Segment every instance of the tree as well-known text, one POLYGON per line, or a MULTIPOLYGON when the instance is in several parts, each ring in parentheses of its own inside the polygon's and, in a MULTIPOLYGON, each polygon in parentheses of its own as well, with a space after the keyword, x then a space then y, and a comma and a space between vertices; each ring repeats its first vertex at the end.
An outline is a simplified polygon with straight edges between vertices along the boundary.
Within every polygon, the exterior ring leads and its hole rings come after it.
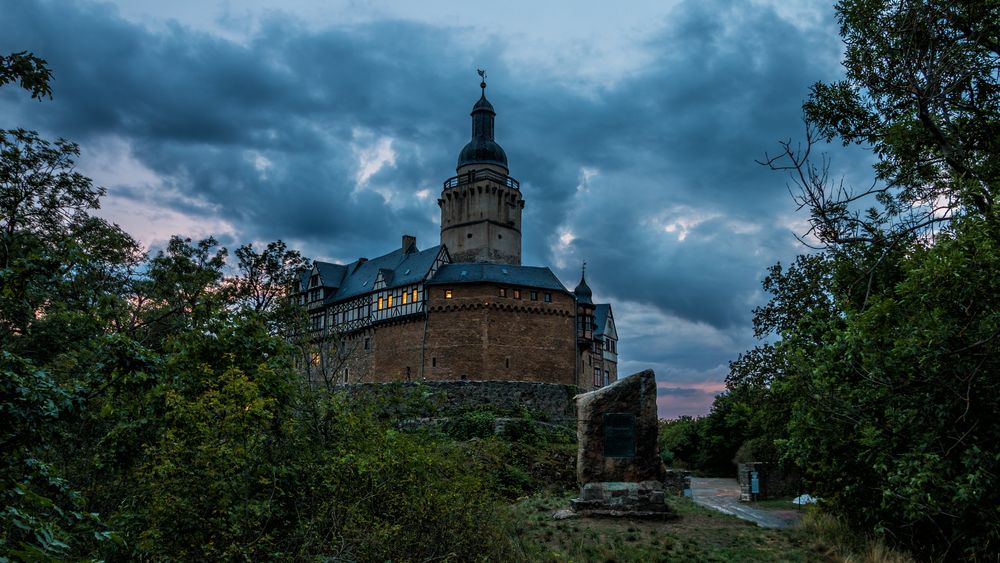
POLYGON ((45 60, 25 51, 4 56, 0 54, 0 87, 13 82, 19 82, 20 86, 31 93, 32 98, 41 99, 47 96, 51 99, 52 95, 49 83, 52 79, 52 74, 45 60))
POLYGON ((797 202, 811 213, 812 233, 824 244, 905 240, 947 223, 957 212, 992 215, 1000 177, 1000 83, 1000 4, 982 0, 842 0, 836 7, 845 46, 845 79, 832 83, 817 83, 803 107, 808 125, 804 149, 783 142, 781 154, 764 160, 774 168, 793 171, 793 180, 798 186, 797 202), (831 186, 826 158, 817 163, 811 151, 818 140, 834 140, 870 146, 878 158, 874 182, 868 188, 854 189, 841 183, 831 186))
POLYGON ((836 7, 846 48, 844 81, 815 85, 804 107, 808 130, 802 150, 787 141, 778 157, 763 159, 765 164, 791 173, 795 201, 810 214, 810 230, 803 234, 820 252, 800 257, 787 269, 775 266, 763 284, 772 296, 769 304, 755 311, 755 334, 769 340, 733 363, 728 385, 734 397, 756 410, 754 418, 773 436, 783 455, 795 461, 829 508, 862 533, 875 534, 931 557, 974 558, 994 554, 1000 538, 1000 448, 998 383, 1000 343, 1000 289, 996 274, 1000 265, 1000 223, 994 202, 1000 182, 1000 6, 996 2, 921 0, 843 0, 836 7), (856 190, 828 178, 828 159, 814 154, 818 142, 836 140, 870 146, 878 158, 870 187, 856 190))
POLYGON ((239 247, 235 252, 238 262, 239 274, 228 280, 238 299, 246 309, 258 313, 278 309, 294 290, 300 272, 309 267, 309 261, 303 258, 298 251, 288 249, 284 242, 279 240, 267 244, 264 250, 258 254, 251 243, 239 247))

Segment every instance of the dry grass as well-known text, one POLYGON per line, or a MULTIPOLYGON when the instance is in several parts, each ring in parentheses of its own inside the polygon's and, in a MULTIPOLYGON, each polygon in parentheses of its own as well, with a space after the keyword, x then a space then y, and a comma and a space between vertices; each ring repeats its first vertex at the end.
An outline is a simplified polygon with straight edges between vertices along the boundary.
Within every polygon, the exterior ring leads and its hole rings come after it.
POLYGON ((906 553, 898 551, 885 544, 881 539, 860 537, 854 532, 850 530, 842 520, 828 514, 823 513, 816 509, 810 509, 803 520, 802 530, 817 539, 817 546, 828 546, 826 555, 847 563, 914 563, 914 559, 906 553))

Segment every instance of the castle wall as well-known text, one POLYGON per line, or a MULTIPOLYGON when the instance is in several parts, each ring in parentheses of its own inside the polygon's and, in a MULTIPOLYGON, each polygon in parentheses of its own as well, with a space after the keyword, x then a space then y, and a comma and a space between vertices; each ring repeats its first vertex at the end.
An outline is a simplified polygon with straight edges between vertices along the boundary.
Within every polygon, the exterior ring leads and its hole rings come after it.
POLYGON ((574 327, 575 301, 563 292, 521 289, 521 299, 513 299, 513 287, 493 284, 461 284, 453 287, 435 286, 430 290, 428 302, 429 312, 428 342, 425 363, 425 377, 429 380, 459 380, 464 379, 530 381, 569 384, 575 384, 574 327), (499 297, 500 287, 507 287, 508 297, 499 297), (530 291, 538 291, 538 301, 530 301, 530 291), (551 293, 552 302, 544 302, 544 293, 551 293), (445 299, 444 291, 451 289, 453 298, 445 299))
POLYGON ((419 382, 340 384, 334 386, 334 391, 345 393, 351 401, 364 401, 378 406, 393 416, 403 416, 415 418, 448 416, 473 410, 489 410, 499 414, 517 414, 525 410, 544 421, 575 426, 576 410, 573 398, 582 391, 576 386, 544 383, 509 381, 433 381, 419 382))

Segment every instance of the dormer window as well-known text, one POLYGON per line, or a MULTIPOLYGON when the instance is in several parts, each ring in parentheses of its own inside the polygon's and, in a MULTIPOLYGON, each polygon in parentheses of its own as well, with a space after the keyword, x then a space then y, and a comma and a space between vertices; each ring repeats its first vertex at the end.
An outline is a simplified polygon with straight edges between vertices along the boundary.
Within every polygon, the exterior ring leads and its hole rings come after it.
POLYGON ((319 285, 319 274, 313 274, 310 279, 309 283, 310 287, 315 287, 319 285))

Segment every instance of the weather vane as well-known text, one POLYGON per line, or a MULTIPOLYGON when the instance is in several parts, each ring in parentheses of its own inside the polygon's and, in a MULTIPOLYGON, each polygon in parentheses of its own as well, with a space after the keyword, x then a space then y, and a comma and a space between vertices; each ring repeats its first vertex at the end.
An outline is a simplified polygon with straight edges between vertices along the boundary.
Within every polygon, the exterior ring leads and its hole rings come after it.
POLYGON ((482 78, 480 86, 485 91, 486 83, 485 81, 487 76, 486 71, 485 69, 479 69, 477 68, 478 75, 482 78))

